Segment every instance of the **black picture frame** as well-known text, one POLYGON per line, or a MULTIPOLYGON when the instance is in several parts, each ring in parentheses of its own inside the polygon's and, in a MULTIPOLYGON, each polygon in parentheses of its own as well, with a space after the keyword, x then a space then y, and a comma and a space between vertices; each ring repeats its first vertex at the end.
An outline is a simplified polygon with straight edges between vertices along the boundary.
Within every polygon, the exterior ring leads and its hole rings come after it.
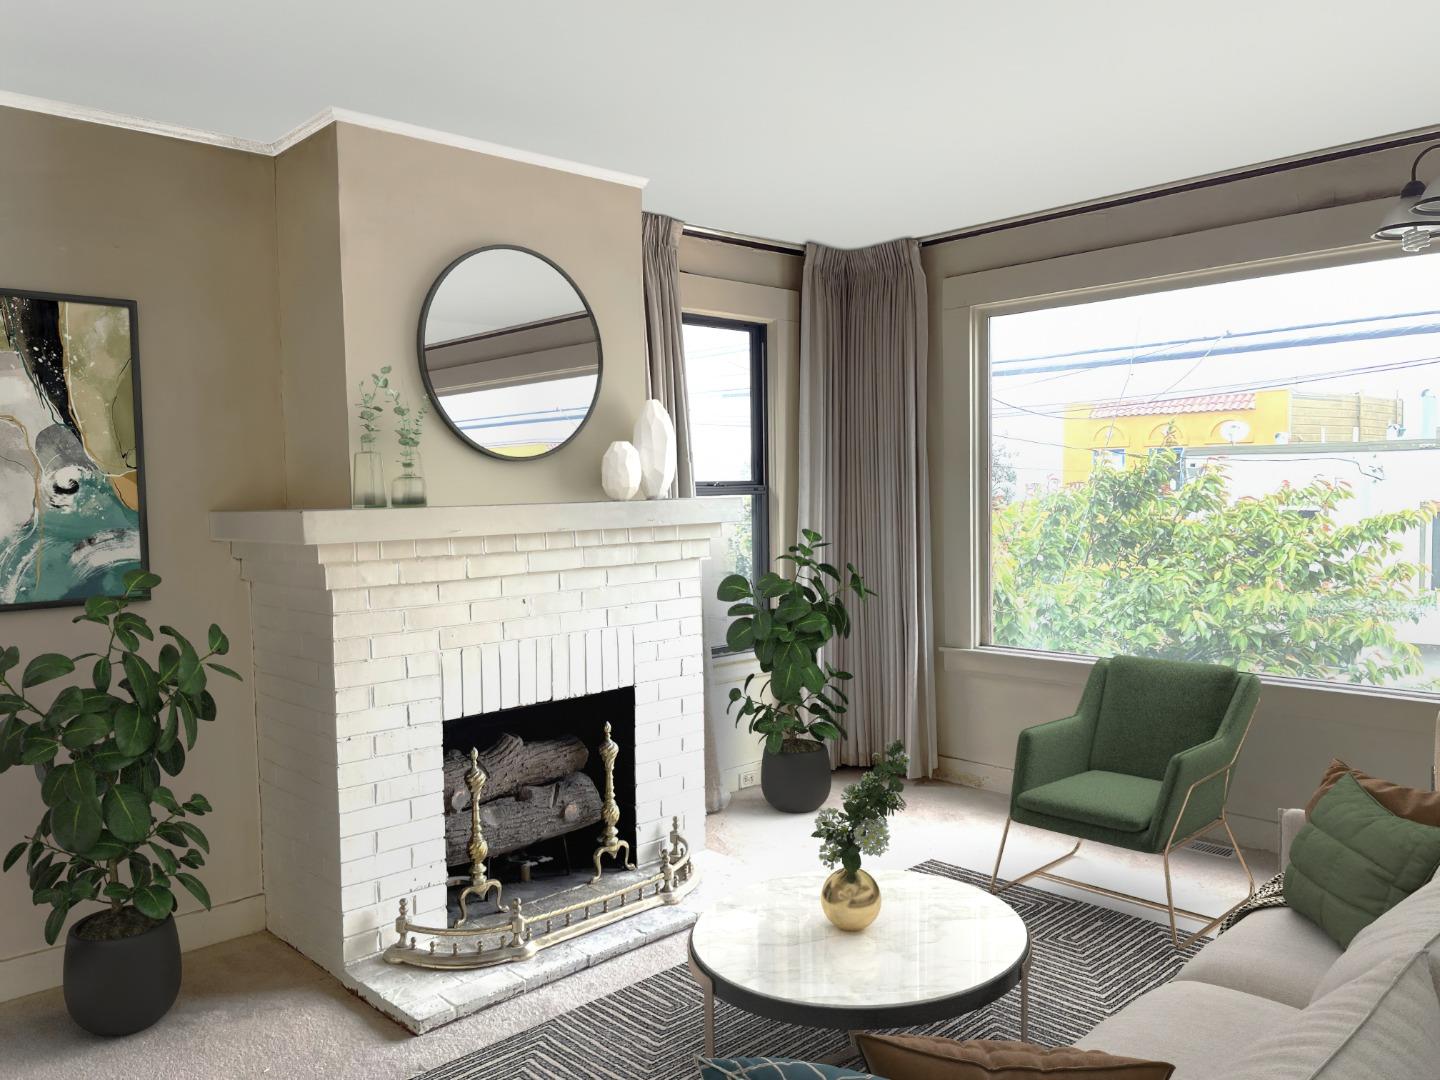
POLYGON ((604 384, 603 342, 597 318, 586 296, 574 279, 562 266, 542 253, 521 245, 507 244, 488 244, 468 250, 450 261, 439 274, 428 289, 420 311, 416 337, 416 358, 426 393, 436 414, 450 431, 467 447, 495 460, 518 464, 548 459, 575 441, 594 415, 604 384), (513 251, 532 256, 546 263, 564 279, 574 291, 594 329, 596 354, 596 378, 595 389, 585 415, 566 439, 543 453, 526 456, 510 456, 492 451, 467 435, 450 418, 432 381, 426 361, 425 330, 432 303, 439 289, 452 271, 471 258, 492 251, 513 251))
MULTIPOLYGON (((135 440, 136 487, 139 551, 138 570, 151 570, 148 536, 146 477, 144 445, 142 387, 140 371, 141 361, 138 320, 138 303, 133 300, 73 293, 63 293, 20 288, 0 287, 0 298, 13 298, 116 308, 126 310, 129 330, 130 372, 135 440)), ((0 613, 47 609, 83 607, 88 596, 15 603, 0 602, 0 613)), ((150 600, 150 590, 132 593, 132 600, 150 600)), ((93 595, 107 595, 105 591, 97 591, 93 595)))

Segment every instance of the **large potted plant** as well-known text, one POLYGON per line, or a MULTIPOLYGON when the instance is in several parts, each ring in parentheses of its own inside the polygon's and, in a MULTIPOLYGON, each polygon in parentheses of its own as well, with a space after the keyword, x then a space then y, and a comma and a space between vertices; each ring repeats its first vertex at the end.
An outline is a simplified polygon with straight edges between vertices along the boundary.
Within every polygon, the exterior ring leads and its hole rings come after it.
POLYGON ((179 774, 196 740, 199 723, 216 719, 216 703, 206 687, 207 668, 238 679, 238 674, 211 659, 229 651, 225 634, 212 624, 204 654, 172 627, 160 626, 161 643, 145 619, 127 608, 130 602, 161 582, 154 573, 131 571, 122 597, 92 597, 75 621, 99 624, 108 632, 102 651, 72 657, 57 653, 39 654, 22 667, 18 648, 0 649, 0 774, 17 765, 34 766, 46 808, 32 832, 8 851, 2 864, 5 872, 24 860, 35 905, 50 907, 44 930, 46 942, 54 945, 71 909, 90 901, 106 905, 76 922, 67 935, 64 966, 64 999, 75 1022, 97 1035, 125 1035, 152 1025, 173 1005, 180 983, 180 950, 173 916, 176 885, 210 908, 209 892, 193 872, 203 865, 210 842, 192 819, 212 810, 204 795, 194 794, 182 802, 162 780, 179 774), (47 685, 72 675, 84 661, 90 676, 50 694, 47 685))
POLYGON ((815 530, 802 529, 803 543, 790 546, 780 558, 793 564, 793 578, 767 571, 753 586, 743 575, 731 574, 718 585, 718 599, 732 604, 727 613, 736 617, 727 631, 727 645, 736 650, 753 648, 761 672, 749 675, 742 687, 731 688, 727 712, 738 704, 736 723, 746 720, 750 732, 765 736, 761 775, 762 792, 772 807, 786 812, 807 813, 816 810, 829 795, 831 776, 826 740, 844 738, 848 698, 841 685, 853 676, 819 659, 820 650, 835 636, 849 637, 852 622, 844 601, 847 594, 862 600, 873 595, 854 566, 847 563, 844 574, 816 553, 828 545, 815 530), (752 695, 752 685, 758 677, 765 679, 752 695))

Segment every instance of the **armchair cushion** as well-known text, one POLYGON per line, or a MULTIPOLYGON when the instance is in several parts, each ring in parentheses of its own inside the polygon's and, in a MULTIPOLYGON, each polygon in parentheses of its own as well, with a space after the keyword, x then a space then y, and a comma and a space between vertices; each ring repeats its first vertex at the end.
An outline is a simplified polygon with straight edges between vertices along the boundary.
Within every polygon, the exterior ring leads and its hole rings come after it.
POLYGON ((1108 771, 1091 770, 1033 788, 1020 794, 1016 801, 1021 808, 1052 817, 1127 833, 1140 833, 1148 828, 1157 810, 1161 785, 1159 780, 1108 771))
POLYGON ((1180 752, 1214 738, 1236 692, 1239 675, 1232 669, 1211 665, 1123 656, 1109 660, 1089 763, 1090 769, 1161 780, 1171 759, 1180 752))

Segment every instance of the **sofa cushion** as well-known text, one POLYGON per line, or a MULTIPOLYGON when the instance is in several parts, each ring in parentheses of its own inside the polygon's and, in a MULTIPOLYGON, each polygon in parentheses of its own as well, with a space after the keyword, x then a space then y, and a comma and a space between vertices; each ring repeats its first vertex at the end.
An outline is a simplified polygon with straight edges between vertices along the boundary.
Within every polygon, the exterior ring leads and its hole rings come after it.
POLYGON ((1174 977, 1178 980, 1192 980, 1263 997, 1296 1008, 1303 1008, 1310 1002, 1322 980, 1343 952, 1327 934, 1307 918, 1288 908, 1270 908, 1254 912, 1209 944, 1174 977))
POLYGON ((1091 770, 1030 789, 1017 796, 1017 804, 1023 808, 1065 820, 1072 820, 1123 832, 1142 832, 1148 828, 1156 810, 1161 786, 1158 780, 1119 773, 1091 770))
POLYGON ((1271 1031, 1293 1023, 1300 1010, 1267 999, 1196 981, 1174 981, 1143 995, 1100 1024, 1076 1044, 1081 1048, 1097 1049, 1128 1057, 1171 1062, 1177 1067, 1172 1080, 1215 1080, 1219 1077, 1232 1077, 1230 1066, 1248 1051, 1248 1047, 1271 1031))
POLYGON ((1284 898, 1292 908, 1313 920, 1343 947, 1365 926, 1431 879, 1440 860, 1440 829, 1415 823, 1389 813, 1348 774, 1342 776, 1316 806, 1309 821, 1294 838, 1285 875, 1284 898))
POLYGON ((1108 664, 1091 754, 1090 768, 1161 780, 1170 761, 1177 753, 1214 738, 1235 694, 1238 676, 1234 669, 1211 665, 1123 656, 1113 657, 1108 664))
POLYGON ((1425 791, 1396 784, 1370 775, 1349 765, 1341 759, 1334 758, 1328 767, 1320 784, 1305 807, 1307 818, 1321 799, 1343 775, 1349 774, 1384 807, 1396 816, 1427 825, 1440 827, 1440 792, 1425 791))
POLYGON ((1150 1062, 1116 1056, 1097 1050, 1080 1050, 1072 1047, 1048 1048, 1021 1042, 986 1040, 955 1040, 938 1037, 858 1033, 854 1036, 869 1070, 890 1080, 1091 1080, 1170 1080, 1174 1067, 1165 1062, 1150 1062))
POLYGON ((1394 959, 1321 997, 1255 1043, 1233 1067, 1213 1074, 1233 1080, 1382 1080, 1435 1077, 1440 1059, 1440 1005, 1423 952, 1394 959))
POLYGON ((1311 998, 1315 1001, 1348 982, 1395 958, 1413 955, 1424 949, 1427 953, 1438 996, 1440 993, 1440 880, 1433 880, 1382 915, 1358 933, 1344 952, 1318 982, 1311 998))

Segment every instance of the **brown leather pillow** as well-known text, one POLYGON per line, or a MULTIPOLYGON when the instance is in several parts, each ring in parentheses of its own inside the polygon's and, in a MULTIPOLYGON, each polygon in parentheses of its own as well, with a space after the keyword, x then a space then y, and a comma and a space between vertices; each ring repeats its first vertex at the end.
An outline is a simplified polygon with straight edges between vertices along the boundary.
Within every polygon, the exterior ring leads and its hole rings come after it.
POLYGON ((1353 775, 1357 782, 1383 807, 1396 816, 1429 826, 1440 827, 1440 794, 1402 786, 1369 775, 1350 766, 1336 757, 1328 767, 1320 784, 1304 809, 1307 820, 1322 797, 1347 773, 1353 775))
POLYGON ((1119 1057, 1099 1051, 1070 1048, 1047 1049, 1029 1043, 987 1040, 957 1041, 938 1037, 855 1034, 869 1071, 892 1080, 1066 1080, 1169 1080, 1175 1068, 1172 1064, 1119 1057))

